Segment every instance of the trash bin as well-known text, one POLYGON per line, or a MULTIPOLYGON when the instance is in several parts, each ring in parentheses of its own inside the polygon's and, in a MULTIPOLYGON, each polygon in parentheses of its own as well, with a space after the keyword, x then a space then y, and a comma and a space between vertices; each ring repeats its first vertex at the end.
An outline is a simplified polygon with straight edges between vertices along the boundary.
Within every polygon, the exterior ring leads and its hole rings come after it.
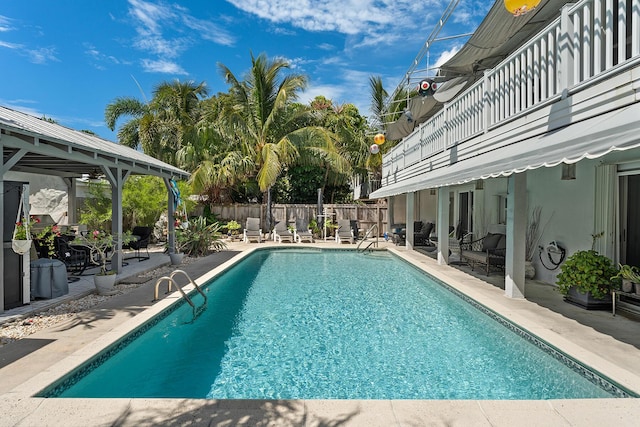
POLYGON ((68 294, 68 280, 66 267, 62 261, 54 259, 38 259, 30 263, 30 285, 31 299, 40 298, 48 298, 46 299, 56 298, 68 294))

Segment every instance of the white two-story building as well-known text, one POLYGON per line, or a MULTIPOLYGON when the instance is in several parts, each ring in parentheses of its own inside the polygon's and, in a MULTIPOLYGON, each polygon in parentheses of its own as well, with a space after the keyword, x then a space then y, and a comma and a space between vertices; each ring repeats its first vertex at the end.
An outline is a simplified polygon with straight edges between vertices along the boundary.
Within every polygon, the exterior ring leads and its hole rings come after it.
POLYGON ((474 238, 483 236, 492 224, 504 224, 506 230, 505 295, 515 298, 525 297, 525 251, 526 231, 532 211, 541 208, 540 238, 533 261, 537 280, 555 284, 559 253, 546 253, 549 242, 556 242, 567 254, 593 247, 616 262, 640 266, 640 25, 640 0, 585 0, 574 3, 544 0, 531 13, 516 17, 506 11, 499 0, 467 43, 441 70, 442 77, 456 80, 459 93, 443 104, 428 98, 413 98, 409 104, 414 121, 404 117, 387 129, 387 139, 403 139, 383 157, 381 188, 371 194, 371 198, 388 198, 390 223, 406 223, 407 246, 412 247, 414 220, 436 222, 439 263, 449 263, 449 226, 458 227, 474 238))

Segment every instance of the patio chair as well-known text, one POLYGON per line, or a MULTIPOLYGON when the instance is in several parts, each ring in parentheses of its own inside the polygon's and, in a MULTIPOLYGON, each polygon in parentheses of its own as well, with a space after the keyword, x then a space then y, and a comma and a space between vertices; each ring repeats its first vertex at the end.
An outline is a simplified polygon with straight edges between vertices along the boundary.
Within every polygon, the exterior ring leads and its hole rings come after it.
POLYGON ((423 223, 422 221, 414 222, 414 246, 435 246, 433 242, 430 240, 430 236, 436 224, 429 222, 423 223))
POLYGON ((350 220, 347 219, 337 220, 338 228, 336 234, 336 241, 340 243, 347 240, 350 244, 354 243, 354 236, 350 220))
POLYGON ((132 238, 134 239, 127 243, 123 244, 123 249, 130 249, 135 251, 135 255, 126 259, 138 259, 139 261, 148 260, 150 257, 148 250, 148 246, 150 242, 153 231, 153 227, 139 226, 135 226, 132 231, 132 238), (146 252, 146 256, 139 253, 143 248, 146 252))
POLYGON ((246 244, 252 240, 257 240, 258 244, 262 242, 262 230, 260 227, 260 218, 253 218, 249 217, 246 221, 246 225, 244 229, 243 236, 243 240, 246 244))
POLYGON ((303 241, 309 241, 310 243, 314 243, 313 233, 306 222, 301 220, 296 220, 296 227, 294 231, 295 239, 296 242, 300 243, 303 241))
POLYGON ((69 242, 69 236, 56 236, 54 239, 54 245, 56 249, 55 257, 64 263, 68 272, 73 275, 81 275, 87 268, 90 264, 91 259, 90 254, 90 248, 82 245, 71 245, 69 242))
POLYGON ((291 243, 295 243, 295 234, 288 229, 286 221, 279 221, 274 228, 273 233, 273 240, 282 243, 283 241, 287 241, 291 243))

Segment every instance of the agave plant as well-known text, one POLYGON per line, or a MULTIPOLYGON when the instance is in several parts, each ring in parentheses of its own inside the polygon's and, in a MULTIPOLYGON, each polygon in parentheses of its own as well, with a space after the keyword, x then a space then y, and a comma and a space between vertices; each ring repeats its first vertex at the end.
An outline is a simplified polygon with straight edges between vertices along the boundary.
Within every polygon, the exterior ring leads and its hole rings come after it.
POLYGON ((176 229, 176 252, 182 252, 190 256, 202 256, 214 251, 219 251, 226 248, 226 244, 221 240, 222 236, 220 231, 221 225, 216 222, 209 224, 203 216, 189 219, 188 226, 184 228, 176 229))

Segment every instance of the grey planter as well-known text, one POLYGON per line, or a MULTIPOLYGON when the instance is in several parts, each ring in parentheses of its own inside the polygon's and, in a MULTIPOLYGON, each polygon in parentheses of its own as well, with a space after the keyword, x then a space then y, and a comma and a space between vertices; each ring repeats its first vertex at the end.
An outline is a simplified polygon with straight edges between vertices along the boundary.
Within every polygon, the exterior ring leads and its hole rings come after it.
POLYGON ((581 292, 575 287, 571 287, 568 293, 565 297, 565 301, 589 310, 611 310, 612 306, 612 299, 610 294, 601 299, 594 298, 589 292, 585 293, 581 292))

